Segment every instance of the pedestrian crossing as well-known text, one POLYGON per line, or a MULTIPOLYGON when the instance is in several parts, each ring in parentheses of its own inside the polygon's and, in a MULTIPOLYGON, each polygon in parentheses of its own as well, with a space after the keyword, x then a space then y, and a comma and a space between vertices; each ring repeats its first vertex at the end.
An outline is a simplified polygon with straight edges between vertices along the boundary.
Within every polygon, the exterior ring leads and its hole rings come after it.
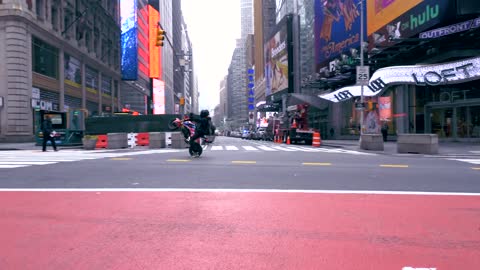
POLYGON ((476 159, 459 158, 454 158, 456 159, 448 159, 451 160, 462 162, 469 163, 475 165, 480 165, 480 158, 476 159))
POLYGON ((203 147, 205 151, 214 151, 212 152, 220 151, 235 151, 258 152, 307 152, 336 153, 356 155, 363 155, 374 156, 377 154, 343 149, 321 148, 316 148, 300 146, 279 146, 269 145, 271 146, 263 145, 254 145, 256 146, 248 145, 207 145, 203 147))
POLYGON ((71 162, 85 160, 90 160, 106 158, 112 158, 136 155, 143 155, 174 152, 179 152, 179 150, 169 149, 155 149, 142 151, 116 152, 113 150, 101 150, 89 151, 73 149, 71 150, 63 150, 56 152, 52 151, 44 152, 40 150, 24 150, 4 151, 0 151, 0 169, 5 169, 22 168, 31 166, 48 165, 66 162, 71 162))

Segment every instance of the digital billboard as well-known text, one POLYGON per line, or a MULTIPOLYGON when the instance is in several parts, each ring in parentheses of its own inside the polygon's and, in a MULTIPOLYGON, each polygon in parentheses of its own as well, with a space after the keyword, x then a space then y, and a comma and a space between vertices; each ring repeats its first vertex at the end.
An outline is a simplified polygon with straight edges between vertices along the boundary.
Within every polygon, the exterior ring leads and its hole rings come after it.
POLYGON ((287 24, 284 24, 280 29, 264 46, 265 66, 266 92, 266 96, 270 95, 288 88, 289 86, 289 73, 288 52, 287 29, 287 24))
POLYGON ((370 35, 374 32, 378 30, 386 25, 423 1, 424 0, 367 0, 367 34, 370 35))
POLYGON ((454 9, 454 1, 444 0, 390 0, 390 4, 386 5, 377 0, 368 0, 368 16, 367 20, 368 24, 369 44, 369 50, 376 46, 384 46, 389 45, 391 39, 399 39, 410 38, 442 22, 449 20, 455 13, 450 11, 454 9))
POLYGON ((153 79, 153 114, 165 114, 165 85, 164 81, 162 81, 158 79, 153 79))
POLYGON ((120 0, 121 16, 121 45, 122 53, 121 62, 122 80, 138 80, 138 53, 137 14, 136 10, 137 8, 137 0, 120 0))
POLYGON ((138 43, 143 46, 138 46, 138 57, 140 61, 138 62, 139 68, 140 73, 149 78, 149 59, 150 61, 149 52, 149 31, 148 22, 149 24, 148 17, 148 6, 145 6, 138 10, 138 43))
POLYGON ((158 11, 150 5, 148 7, 149 33, 149 50, 150 54, 149 55, 149 78, 161 78, 161 69, 162 71, 161 62, 161 51, 159 46, 156 46, 156 39, 157 35, 158 23, 160 19, 158 11))
POLYGON ((361 12, 359 4, 361 0, 315 0, 315 51, 317 67, 325 66, 329 61, 343 53, 347 52, 352 48, 360 47, 360 42, 361 12))

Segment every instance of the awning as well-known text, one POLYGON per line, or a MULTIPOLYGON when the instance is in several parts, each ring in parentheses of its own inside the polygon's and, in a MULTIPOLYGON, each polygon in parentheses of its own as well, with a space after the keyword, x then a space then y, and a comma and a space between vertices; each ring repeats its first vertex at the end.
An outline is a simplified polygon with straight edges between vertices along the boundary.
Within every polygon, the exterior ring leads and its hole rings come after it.
POLYGON ((329 104, 330 103, 326 100, 318 97, 318 96, 303 94, 296 93, 292 93, 291 95, 290 93, 287 102, 287 106, 297 105, 307 103, 311 106, 315 107, 321 110, 327 109, 329 104))

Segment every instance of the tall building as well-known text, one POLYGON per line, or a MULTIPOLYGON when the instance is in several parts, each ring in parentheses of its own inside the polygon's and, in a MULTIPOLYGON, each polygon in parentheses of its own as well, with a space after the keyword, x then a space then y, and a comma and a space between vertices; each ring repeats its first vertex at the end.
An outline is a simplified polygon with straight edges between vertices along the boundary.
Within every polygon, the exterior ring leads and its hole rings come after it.
POLYGON ((264 45, 266 41, 276 24, 276 16, 275 12, 276 0, 254 0, 254 40, 255 44, 254 48, 255 78, 255 102, 257 103, 265 100, 265 79, 264 68, 265 64, 264 53, 264 45))
POLYGON ((240 0, 241 16, 241 38, 245 38, 248 34, 253 34, 253 0, 240 0))
MULTIPOLYGON (((174 28, 173 27, 173 19, 177 20, 181 20, 181 18, 173 18, 173 0, 160 0, 159 6, 160 16, 160 22, 163 28, 166 32, 166 40, 165 44, 162 48, 162 79, 165 84, 165 110, 167 114, 179 113, 180 109, 178 103, 175 103, 174 82, 174 51, 170 43, 173 39, 174 28)), ((177 98, 177 102, 179 101, 177 98)))
POLYGON ((91 115, 114 111, 119 106, 120 64, 120 18, 118 1, 109 1, 93 2, 85 0, 48 0, 26 1, 2 0, 0 4, 0 58, 4 62, 0 66, 0 141, 31 141, 39 129, 36 111, 50 111, 67 112, 72 109, 83 109, 91 115))

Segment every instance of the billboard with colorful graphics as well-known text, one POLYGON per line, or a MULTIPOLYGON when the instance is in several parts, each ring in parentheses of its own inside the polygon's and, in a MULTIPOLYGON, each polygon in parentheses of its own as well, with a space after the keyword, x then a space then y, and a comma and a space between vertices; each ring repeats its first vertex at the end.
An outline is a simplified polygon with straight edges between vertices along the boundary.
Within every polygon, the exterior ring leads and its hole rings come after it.
POLYGON ((158 23, 160 20, 159 11, 154 8, 150 5, 148 7, 149 35, 149 64, 150 62, 149 74, 150 78, 161 78, 162 69, 161 60, 161 47, 156 46, 156 39, 157 35, 158 23))
POLYGON ((159 80, 157 79, 153 79, 153 114, 165 114, 165 85, 164 81, 159 80))
POLYGON ((278 24, 271 37, 264 45, 265 72, 266 86, 266 97, 284 90, 291 93, 293 90, 293 80, 292 67, 293 63, 292 35, 291 37, 292 29, 292 16, 287 15, 278 24))
POLYGON ((440 23, 448 20, 455 16, 455 12, 451 12, 454 8, 454 1, 444 0, 390 0, 386 1, 372 0, 368 0, 367 16, 369 40, 369 48, 389 45, 392 39, 400 40, 406 38, 410 38, 440 23))
POLYGON ((149 24, 148 17, 148 5, 138 9, 138 43, 143 46, 138 46, 139 69, 140 73, 146 77, 149 77, 149 62, 150 58, 149 53, 149 29, 148 22, 149 24))
POLYGON ((137 20, 137 0, 120 0, 121 18, 121 51, 122 49, 121 64, 122 80, 138 80, 138 40, 137 27, 138 29, 137 20))
POLYGON ((323 67, 332 59, 343 53, 347 52, 352 48, 356 48, 360 46, 360 35, 361 19, 360 0, 315 0, 315 51, 317 67, 323 67))

